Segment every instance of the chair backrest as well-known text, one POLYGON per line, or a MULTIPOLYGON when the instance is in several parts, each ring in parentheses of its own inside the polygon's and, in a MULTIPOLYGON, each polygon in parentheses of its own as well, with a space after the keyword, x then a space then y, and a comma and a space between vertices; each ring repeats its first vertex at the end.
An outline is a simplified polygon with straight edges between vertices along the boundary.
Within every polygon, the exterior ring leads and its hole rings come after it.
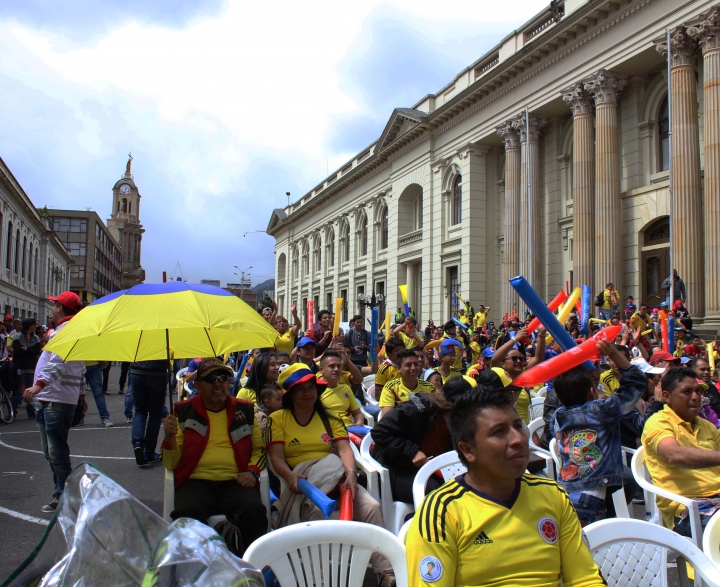
POLYGON ((363 379, 362 385, 365 390, 367 390, 372 386, 375 384, 375 374, 370 374, 372 375, 365 376, 363 379))
POLYGON ((710 520, 703 532, 703 537, 702 544, 704 553, 720 571, 720 514, 715 513, 710 520))
POLYGON ((441 473, 445 481, 446 481, 466 472, 467 468, 460 461, 456 451, 450 451, 434 458, 423 465, 416 474, 413 483, 413 499, 415 510, 418 510, 425 497, 425 490, 428 479, 437 471, 441 473))
POLYGON ((555 463, 556 469, 558 472, 558 477, 562 467, 562 461, 556 439, 552 438, 549 444, 549 451, 555 463))
POLYGON ((533 435, 536 431, 540 438, 543 434, 545 423, 542 417, 532 419, 528 425, 529 435, 529 439, 530 449, 536 449, 543 450, 537 444, 533 442, 533 435))
POLYGON ((266 566, 270 567, 281 585, 285 587, 310 587, 316 585, 339 587, 362 587, 370 556, 375 553, 380 553, 388 559, 394 571, 397 587, 407 587, 408 579, 405 547, 393 534, 380 527, 369 524, 347 521, 328 520, 295 524, 275 531, 256 540, 244 554, 244 560, 261 570, 266 566))
POLYGON ((532 398, 530 407, 529 408, 529 417, 531 421, 542 417, 544 409, 544 405, 545 397, 535 397, 537 398, 532 398))
POLYGON ((669 548, 689 562, 708 587, 720 587, 718 571, 709 559, 690 541, 672 531, 643 521, 630 519, 607 519, 589 525, 583 528, 590 550, 609 586, 644 585, 658 584, 657 578, 664 579, 666 574, 666 553, 669 548))
POLYGON ((377 466, 383 468, 371 455, 370 450, 373 443, 372 434, 369 432, 363 439, 360 446, 360 454, 363 459, 371 465, 377 470, 377 466))

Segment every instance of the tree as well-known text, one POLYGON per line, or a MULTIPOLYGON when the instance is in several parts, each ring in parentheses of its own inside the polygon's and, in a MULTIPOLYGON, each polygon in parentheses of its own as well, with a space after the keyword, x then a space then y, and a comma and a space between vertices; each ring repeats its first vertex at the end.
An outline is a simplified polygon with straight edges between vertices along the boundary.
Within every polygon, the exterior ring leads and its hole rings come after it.
POLYGON ((274 305, 273 304, 273 300, 266 294, 265 294, 262 300, 258 302, 258 307, 257 309, 258 313, 262 314, 262 309, 267 308, 273 309, 274 305))

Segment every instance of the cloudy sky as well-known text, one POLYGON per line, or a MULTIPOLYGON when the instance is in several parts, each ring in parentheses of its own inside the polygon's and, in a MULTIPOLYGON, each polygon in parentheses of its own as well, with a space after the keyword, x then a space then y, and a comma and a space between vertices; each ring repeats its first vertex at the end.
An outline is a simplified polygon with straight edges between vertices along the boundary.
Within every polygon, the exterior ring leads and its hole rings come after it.
POLYGON ((272 209, 287 204, 286 191, 296 199, 378 137, 394 107, 409 107, 427 94, 436 91, 510 32, 549 4, 544 0, 451 0, 447 2, 408 0, 346 2, 313 0, 261 2, 210 0, 0 0, 0 155, 37 206, 96 210, 103 219, 110 215, 112 186, 124 171, 128 152, 133 151, 133 175, 142 195, 141 220, 145 228, 142 262, 149 282, 161 280, 163 269, 173 274, 179 261, 188 280, 213 279, 234 282, 235 264, 250 271, 254 284, 274 276, 274 240, 264 233, 242 234, 266 228, 272 209))

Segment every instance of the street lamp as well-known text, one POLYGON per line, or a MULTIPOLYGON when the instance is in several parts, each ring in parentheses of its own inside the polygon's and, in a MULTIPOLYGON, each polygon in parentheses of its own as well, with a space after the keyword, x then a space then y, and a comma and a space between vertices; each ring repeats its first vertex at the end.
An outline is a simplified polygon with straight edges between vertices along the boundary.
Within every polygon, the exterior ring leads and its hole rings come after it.
MULTIPOLYGON (((248 267, 245 271, 241 270, 238 266, 233 266, 237 269, 242 273, 241 278, 241 298, 244 302, 244 287, 245 273, 249 272, 249 270, 253 268, 252 266, 248 267)), ((233 274, 237 275, 239 274, 235 273, 233 274)))
POLYGON ((367 295, 368 294, 359 293, 357 297, 358 304, 361 306, 371 308, 377 307, 383 302, 384 296, 380 293, 374 293, 367 295))

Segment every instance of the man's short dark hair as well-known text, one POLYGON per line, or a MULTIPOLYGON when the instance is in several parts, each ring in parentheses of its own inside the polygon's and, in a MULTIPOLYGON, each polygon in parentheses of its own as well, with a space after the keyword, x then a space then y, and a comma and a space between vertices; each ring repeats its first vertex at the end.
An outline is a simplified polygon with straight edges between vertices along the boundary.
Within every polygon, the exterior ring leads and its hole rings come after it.
POLYGON ((414 349, 403 349, 397 353, 396 360, 397 367, 401 367, 404 360, 408 358, 417 358, 417 355, 414 349))
POLYGON ((671 369, 662 377, 661 384, 662 390, 671 393, 684 378, 691 378, 694 382, 697 378, 696 373, 692 369, 685 367, 676 367, 671 369))
MULTIPOLYGON (((59 302, 55 303, 60 306, 65 317, 66 316, 73 316, 77 314, 79 310, 74 309, 64 305, 59 302)), ((15 321, 14 319, 13 322, 15 321)))
POLYGON ((277 391, 282 391, 280 385, 275 382, 269 382, 262 386, 259 394, 261 403, 264 403, 265 400, 270 400, 277 391))
POLYGON ((341 359, 340 355, 336 350, 332 349, 327 349, 324 353, 320 361, 321 366, 322 366, 326 363, 326 359, 333 358, 341 359))
MULTIPOLYGON (((478 423, 478 415, 483 411, 492 407, 502 408, 506 406, 512 407, 511 396, 504 391, 495 389, 489 386, 479 384, 476 388, 472 388, 461 395, 453 398, 453 407, 450 413, 450 427, 453 448, 457 451, 459 458, 464 465, 469 465, 458 446, 461 441, 474 446, 478 423)), ((463 378, 451 378, 443 389, 453 381, 458 380, 468 384, 463 378)))
POLYGON ((694 370, 697 376, 696 368, 699 362, 703 362, 710 364, 708 359, 701 357, 699 357, 692 360, 687 364, 687 368, 694 370))
POLYGON ((385 350, 388 357, 396 348, 403 347, 404 349, 404 343, 400 339, 396 338, 390 338, 385 344, 385 350))
POLYGON ((443 329, 445 331, 447 331, 453 328, 456 328, 457 326, 455 322, 451 320, 444 324, 443 329))
POLYGON ((351 322, 355 322, 358 320, 363 320, 363 316, 359 315, 354 315, 350 321, 351 322))
POLYGON ((553 381, 553 387, 560 402, 567 408, 585 404, 587 401, 588 393, 593 387, 593 381, 589 371, 582 366, 578 366, 558 376, 553 381))
POLYGON ((406 321, 408 321, 413 324, 418 325, 418 322, 414 317, 410 316, 406 318, 406 321))
POLYGON ((275 351, 275 353, 274 354, 279 364, 288 364, 292 361, 291 360, 290 354, 285 351, 275 351))
POLYGON ((614 344, 615 349, 619 352, 624 355, 624 356, 629 362, 631 359, 631 355, 630 351, 628 347, 624 345, 614 344))
POLYGON ((454 376, 450 378, 443 386, 442 393, 449 402, 454 404, 454 402, 464 394, 473 391, 471 384, 463 377, 454 376))
POLYGON ((330 316, 333 314, 328 310, 321 310, 318 314, 318 320, 321 320, 325 314, 330 316))

